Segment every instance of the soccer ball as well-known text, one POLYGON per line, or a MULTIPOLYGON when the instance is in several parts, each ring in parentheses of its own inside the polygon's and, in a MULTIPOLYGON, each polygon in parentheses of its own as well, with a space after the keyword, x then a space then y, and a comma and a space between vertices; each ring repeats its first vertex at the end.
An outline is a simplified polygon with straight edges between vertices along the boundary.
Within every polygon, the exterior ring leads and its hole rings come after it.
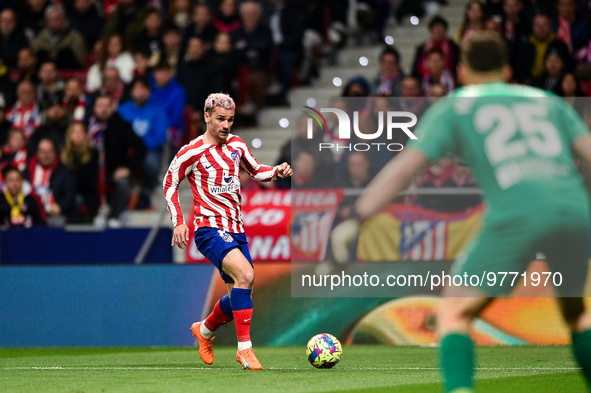
POLYGON ((315 368, 331 368, 339 362, 342 356, 342 347, 337 338, 329 334, 323 333, 324 334, 319 334, 311 338, 307 345, 306 354, 308 360, 315 368))

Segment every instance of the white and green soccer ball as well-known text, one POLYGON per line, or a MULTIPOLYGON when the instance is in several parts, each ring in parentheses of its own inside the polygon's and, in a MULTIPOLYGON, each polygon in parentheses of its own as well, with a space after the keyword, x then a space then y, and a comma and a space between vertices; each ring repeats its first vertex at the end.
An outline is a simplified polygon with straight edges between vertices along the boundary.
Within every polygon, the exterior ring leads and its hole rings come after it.
POLYGON ((331 368, 339 362, 342 356, 342 347, 337 338, 329 334, 323 333, 315 336, 310 339, 307 345, 306 354, 308 360, 315 368, 331 368))

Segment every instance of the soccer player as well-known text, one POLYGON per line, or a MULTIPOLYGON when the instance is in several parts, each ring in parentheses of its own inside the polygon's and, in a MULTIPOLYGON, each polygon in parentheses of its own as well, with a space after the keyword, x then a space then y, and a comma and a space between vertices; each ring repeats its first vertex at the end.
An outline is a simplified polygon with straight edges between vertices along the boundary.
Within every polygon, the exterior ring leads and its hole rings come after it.
POLYGON ((237 361, 247 370, 263 369, 255 355, 250 338, 250 330, 253 308, 251 295, 254 278, 254 270, 240 212, 240 167, 244 168, 256 181, 268 181, 291 176, 292 170, 286 162, 276 166, 261 165, 254 157, 246 143, 239 137, 230 133, 235 114, 235 103, 229 95, 217 93, 209 95, 205 102, 204 117, 207 127, 205 133, 180 149, 170 165, 163 183, 165 196, 174 226, 173 243, 183 250, 189 243, 189 230, 184 220, 179 201, 178 185, 186 176, 189 180, 193 193, 195 228, 195 242, 198 250, 216 266, 229 292, 216 303, 212 312, 204 321, 194 323, 191 327, 194 336, 198 339, 200 356, 207 365, 215 362, 212 347, 213 332, 221 326, 234 320, 238 339, 237 361))
MULTIPOLYGON (((452 264, 452 274, 481 276, 486 272, 523 272, 535 251, 546 254, 549 270, 562 273, 563 283, 555 289, 562 314, 571 332, 574 354, 588 383, 591 379, 591 321, 581 297, 588 270, 589 198, 575 168, 570 147, 591 167, 591 136, 588 128, 571 106, 557 97, 538 89, 502 83, 508 72, 505 43, 498 36, 488 33, 476 33, 465 42, 457 75, 464 86, 438 102, 425 113, 416 128, 417 140, 413 140, 377 175, 355 205, 357 218, 342 223, 332 234, 351 239, 358 230, 359 223, 381 210, 396 194, 405 189, 414 174, 428 163, 451 154, 460 155, 473 171, 488 203, 482 231, 452 264)), ((474 361, 473 344, 469 334, 471 323, 494 297, 510 293, 510 279, 502 285, 474 287, 467 286, 445 286, 437 318, 442 367, 446 391, 456 393, 468 393, 473 391, 472 377, 474 361)))

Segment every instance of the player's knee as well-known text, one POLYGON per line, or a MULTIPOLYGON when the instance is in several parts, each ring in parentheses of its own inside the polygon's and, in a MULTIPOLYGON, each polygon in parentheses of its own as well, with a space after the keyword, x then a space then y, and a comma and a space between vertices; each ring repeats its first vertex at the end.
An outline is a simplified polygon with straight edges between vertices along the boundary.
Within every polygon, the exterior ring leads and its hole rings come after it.
POLYGON ((589 318, 586 316, 584 304, 582 299, 576 298, 565 298, 563 299, 558 299, 563 317, 565 321, 571 330, 577 330, 577 328, 581 323, 581 319, 585 319, 589 318))
POLYGON ((236 280, 236 286, 246 288, 251 288, 254 282, 254 268, 253 270, 251 266, 250 268, 241 269, 238 273, 235 282, 236 280))
POLYGON ((455 302, 450 299, 445 299, 443 304, 439 308, 436 315, 437 321, 441 321, 441 323, 445 323, 445 321, 452 322, 467 321, 471 321, 477 314, 474 309, 464 302, 455 302))
POLYGON ((584 309, 574 309, 572 310, 563 310, 563 316, 566 323, 571 331, 578 331, 580 327, 583 322, 583 320, 587 320, 589 318, 585 314, 584 309))

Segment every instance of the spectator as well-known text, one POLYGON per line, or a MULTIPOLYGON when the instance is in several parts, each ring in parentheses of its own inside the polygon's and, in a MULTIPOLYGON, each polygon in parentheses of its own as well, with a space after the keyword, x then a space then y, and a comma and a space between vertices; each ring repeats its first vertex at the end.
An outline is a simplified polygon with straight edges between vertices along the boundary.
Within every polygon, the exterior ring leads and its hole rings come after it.
POLYGON ((70 117, 66 108, 61 105, 61 100, 56 100, 48 103, 48 107, 43 113, 40 127, 33 133, 29 139, 27 146, 28 150, 31 155, 34 154, 40 141, 44 139, 48 139, 51 140, 59 152, 65 141, 66 131, 70 123, 70 117))
POLYGON ((145 17, 147 10, 140 5, 136 0, 120 0, 119 4, 108 20, 103 30, 102 35, 103 40, 116 34, 122 36, 125 42, 130 43, 135 42, 136 37, 140 34, 144 25, 145 17))
MULTIPOLYGON (((298 119, 297 128, 297 135, 291 139, 282 147, 280 159, 284 162, 292 163, 292 157, 297 157, 301 151, 307 151, 312 153, 315 157, 315 171, 317 176, 325 181, 329 180, 333 178, 334 162, 332 151, 318 151, 318 144, 324 140, 324 136, 322 132, 315 122, 312 122, 312 130, 313 134, 311 139, 308 138, 308 119, 312 119, 308 116, 304 115, 298 119)), ((288 182, 284 181, 277 184, 282 188, 288 188, 288 182)))
POLYGON ((369 31, 371 40, 375 42, 379 43, 383 42, 384 36, 384 30, 387 24, 388 18, 390 14, 391 1, 387 0, 360 0, 357 4, 362 4, 366 7, 370 8, 372 13, 371 23, 369 23, 370 28, 374 31, 369 31))
POLYGON ((11 129, 11 123, 7 118, 6 105, 2 103, 0 103, 0 147, 3 146, 7 142, 9 130, 11 129))
POLYGON ((545 64, 545 57, 547 52, 552 49, 557 51, 565 63, 566 68, 570 70, 569 52, 567 46, 561 41, 557 39, 551 29, 550 19, 547 15, 539 14, 534 17, 533 22, 532 33, 529 38, 529 45, 525 46, 522 51, 521 58, 525 60, 524 65, 530 64, 529 73, 530 78, 534 79, 538 77, 544 72, 545 64))
POLYGON ((75 205, 76 185, 74 176, 72 172, 60 162, 55 145, 51 139, 41 139, 37 148, 36 155, 32 157, 28 165, 28 178, 34 191, 41 199, 42 204, 48 216, 48 225, 62 226, 66 220, 71 221, 75 220, 74 216, 75 212, 75 205))
POLYGON ((447 94, 444 86, 440 84, 434 84, 429 87, 427 94, 429 105, 432 105, 447 94))
POLYGON ((334 11, 335 6, 325 6, 324 4, 314 1, 307 1, 303 7, 304 19, 304 29, 302 43, 302 64, 299 71, 299 86, 306 86, 311 84, 311 78, 319 78, 319 68, 322 55, 328 55, 329 63, 334 62, 337 41, 341 40, 341 34, 330 27, 325 28, 324 10, 330 9, 333 26, 336 23, 334 11), (325 42, 325 36, 332 37, 325 42))
POLYGON ((182 143, 187 145, 191 141, 204 133, 203 124, 203 114, 191 109, 187 111, 187 120, 188 124, 183 137, 182 143))
MULTIPOLYGON (((367 133, 372 133, 379 128, 380 121, 384 128, 384 131, 377 139, 371 141, 377 143, 384 143, 383 147, 387 144, 396 143, 403 145, 407 142, 408 136, 400 130, 394 130, 392 134, 392 139, 387 139, 387 132, 384 132, 387 125, 387 112, 395 110, 392 102, 399 98, 381 97, 374 97, 370 115, 360 118, 360 128, 363 127, 362 132, 367 133), (370 123, 365 125, 366 118, 370 123)), ((392 152, 386 149, 381 149, 373 153, 368 156, 372 168, 378 170, 384 167, 397 152, 392 152)), ((347 154, 348 152, 343 153, 347 154)))
POLYGON ((410 112, 414 114, 419 118, 420 118, 427 108, 427 101, 422 97, 423 93, 421 89, 421 85, 417 78, 410 76, 404 78, 401 85, 401 97, 395 100, 393 104, 395 110, 410 112))
POLYGON ((439 84, 444 86, 447 94, 448 93, 455 89, 455 83, 453 75, 450 70, 445 68, 445 61, 443 52, 438 49, 433 49, 428 53, 426 65, 428 72, 427 74, 423 76, 422 91, 427 92, 432 85, 439 84))
POLYGON ((169 21, 175 26, 183 33, 187 30, 191 22, 191 11, 193 8, 193 0, 171 0, 170 3, 168 14, 169 21))
POLYGON ((13 127, 22 131, 27 139, 27 141, 40 125, 40 110, 36 100, 36 96, 35 87, 31 81, 22 81, 17 88, 17 102, 8 110, 7 117, 13 127))
POLYGON ((167 118, 168 125, 174 129, 173 135, 178 133, 180 137, 184 131, 183 115, 186 102, 186 95, 185 91, 175 76, 171 67, 164 59, 155 68, 149 80, 152 91, 152 99, 157 107, 162 108, 167 118))
POLYGON ((370 86, 366 79, 362 76, 357 76, 349 80, 343 89, 342 97, 367 97, 371 91, 370 86))
POLYGON ((218 15, 216 19, 211 24, 220 32, 226 33, 230 33, 240 27, 240 21, 238 17, 237 7, 236 0, 221 0, 219 4, 218 11, 218 15))
POLYGON ((15 103, 15 85, 11 79, 11 74, 6 66, 2 65, 2 60, 0 57, 0 105, 5 107, 10 106, 15 103))
MULTIPOLYGON (((335 180, 335 187, 348 188, 365 188, 376 174, 376 172, 372 167, 366 152, 358 151, 352 151, 347 157, 347 172, 335 180)), ((350 203, 351 207, 354 203, 354 200, 350 203)))
POLYGON ((133 58, 130 53, 125 50, 123 38, 120 34, 115 34, 106 40, 107 44, 102 46, 99 57, 99 61, 89 68, 87 79, 86 88, 87 92, 95 92, 103 86, 103 77, 106 69, 113 67, 119 71, 119 76, 126 85, 131 82, 133 78, 134 62, 133 58))
POLYGON ((8 133, 8 137, 6 146, 3 146, 0 152, 0 170, 4 170, 9 167, 15 168, 22 172, 26 170, 28 156, 25 137, 21 130, 11 129, 8 133))
POLYGON ((240 167, 239 177, 240 181, 240 185, 241 191, 257 191, 265 189, 262 184, 262 182, 255 181, 243 167, 240 167))
POLYGON ((10 68, 14 68, 17 63, 18 52, 24 47, 28 46, 28 41, 22 30, 18 28, 17 21, 17 17, 15 11, 10 8, 6 8, 0 14, 0 57, 4 60, 4 64, 10 68))
MULTIPOLYGON (((364 189, 374 177, 376 172, 372 167, 369 159, 367 153, 359 151, 352 151, 347 157, 347 171, 334 182, 335 187, 344 188, 351 188, 364 189)), ((359 196, 347 195, 340 204, 339 209, 337 213, 339 220, 343 220, 351 216, 355 202, 359 196)))
POLYGON ((503 0, 486 0, 484 6, 485 11, 485 15, 489 18, 496 16, 502 16, 504 15, 503 6, 503 0))
POLYGON ((505 38, 508 43, 513 44, 520 41, 529 35, 532 21, 525 16, 523 0, 504 0, 503 3, 504 18, 503 25, 503 33, 505 38))
POLYGON ((455 42, 460 45, 471 35, 475 32, 480 31, 484 29, 485 16, 484 11, 484 6, 479 0, 471 0, 466 4, 463 21, 459 27, 455 37, 455 42))
POLYGON ((45 225, 45 214, 38 199, 29 193, 25 194, 23 187, 23 175, 17 168, 9 167, 3 171, 3 177, 5 181, 5 191, 0 196, 0 225, 5 228, 16 227, 26 228, 38 225, 45 225))
POLYGON ((240 8, 240 15, 243 26, 236 30, 232 33, 232 37, 239 59, 240 65, 245 66, 248 70, 248 85, 246 88, 249 94, 248 101, 241 109, 241 113, 248 115, 255 115, 263 105, 266 97, 266 90, 270 83, 269 66, 269 60, 271 52, 272 39, 270 30, 261 23, 261 6, 257 3, 253 1, 245 1, 240 8))
POLYGON ((53 102, 58 102, 62 100, 65 86, 63 80, 58 79, 58 73, 56 65, 53 61, 46 61, 41 64, 38 75, 40 82, 37 88, 37 101, 41 110, 45 110, 53 102))
POLYGON ((135 67, 134 66, 133 76, 134 78, 141 77, 147 77, 150 67, 150 54, 146 52, 136 51, 133 55, 135 67))
POLYGON ((23 30, 29 41, 32 41, 37 34, 45 27, 45 14, 46 10, 49 5, 49 0, 26 0, 26 5, 18 17, 23 25, 23 30))
POLYGON ((362 76, 356 76, 349 80, 344 86, 342 96, 345 97, 355 97, 350 99, 347 101, 347 105, 349 112, 349 116, 353 116, 353 111, 362 111, 366 115, 365 111, 368 107, 368 102, 367 97, 371 94, 371 89, 368 81, 362 76))
POLYGON ((107 95, 102 95, 97 98, 94 104, 93 116, 89 119, 88 134, 91 147, 97 149, 99 153, 99 197, 110 196, 111 208, 108 217, 108 224, 112 227, 121 227, 120 217, 127 205, 130 195, 130 176, 142 163, 146 154, 146 147, 141 138, 136 135, 130 124, 123 119, 114 109, 114 103, 111 97, 107 95), (111 192, 107 196, 107 185, 111 192))
POLYGON ((163 49, 162 36, 162 26, 163 22, 159 11, 154 8, 149 8, 146 13, 143 24, 143 28, 135 38, 131 45, 134 51, 142 51, 146 53, 150 53, 150 57, 151 59, 159 57, 163 49))
POLYGON ((552 49, 546 53, 545 70, 543 74, 533 80, 532 85, 538 87, 556 94, 560 94, 561 84, 561 79, 564 72, 564 62, 557 51, 552 49))
POLYGON ((68 17, 71 27, 77 30, 82 36, 85 42, 86 48, 93 48, 97 41, 98 41, 105 22, 104 18, 100 16, 95 3, 91 0, 73 0, 73 7, 69 8, 68 17))
POLYGON ((421 180, 420 186, 425 187, 442 187, 445 182, 452 177, 455 171, 455 162, 453 157, 449 156, 448 157, 444 157, 429 166, 423 175, 422 182, 421 180))
MULTIPOLYGON (((477 194, 462 194, 460 195, 445 195, 439 196, 440 201, 437 210, 449 212, 461 212, 476 206, 482 202, 481 196, 477 194)), ((463 162, 458 162, 456 165, 452 176, 443 182, 442 187, 447 188, 476 188, 477 184, 469 167, 463 162)))
POLYGON ((45 12, 47 27, 40 31, 32 42, 32 47, 41 61, 52 60, 55 62, 58 69, 74 69, 83 68, 85 62, 86 50, 83 37, 75 30, 68 25, 63 7, 59 5, 50 5, 45 12))
POLYGON ((121 102, 129 100, 129 93, 127 87, 120 78, 118 69, 113 67, 107 67, 104 73, 103 85, 101 89, 95 93, 93 98, 103 95, 108 95, 112 100, 116 108, 121 102))
POLYGON ((237 62, 236 55, 233 49, 230 33, 219 33, 214 43, 211 59, 213 66, 216 71, 212 76, 211 85, 211 91, 216 91, 225 92, 233 96, 236 94, 237 76, 237 62))
MULTIPOLYGON (((440 188, 447 180, 451 179, 455 171, 455 163, 453 157, 444 157, 435 163, 428 166, 421 178, 417 181, 417 186, 425 188, 440 188)), ((418 197, 417 203, 429 209, 441 211, 447 211, 447 207, 448 201, 445 196, 439 195, 422 195, 418 197)))
POLYGON ((591 106, 587 97, 584 97, 579 81, 573 73, 565 73, 561 80, 560 93, 564 100, 568 102, 587 123, 587 124, 591 124, 591 106))
POLYGON ((147 149, 143 164, 144 170, 144 174, 140 196, 140 206, 144 208, 151 208, 151 194, 160 179, 159 174, 163 146, 166 142, 168 123, 167 118, 162 106, 156 101, 150 99, 151 89, 150 85, 147 80, 139 78, 132 83, 131 94, 132 100, 122 104, 119 108, 119 113, 123 119, 130 123, 136 134, 141 137, 147 149))
MULTIPOLYGON (((323 142, 337 144, 341 145, 350 143, 350 140, 346 139, 341 139, 339 133, 339 123, 338 118, 336 114, 331 112, 324 116, 327 121, 327 128, 324 132, 323 138, 323 142)), ((347 104, 347 100, 341 97, 336 97, 331 103, 330 107, 333 108, 342 110, 348 113, 350 112, 347 104)), ((344 151, 343 149, 337 150, 336 151, 336 147, 333 151, 333 156, 335 163, 340 161, 340 159, 344 151)))
POLYGON ((26 80, 31 82, 36 85, 39 81, 38 76, 38 64, 37 57, 31 48, 23 48, 18 52, 17 68, 15 74, 16 84, 26 80))
POLYGON ((291 84, 291 80, 296 67, 300 62, 303 48, 302 47, 304 24, 304 19, 298 4, 296 0, 271 0, 274 6, 269 22, 269 27, 271 31, 274 47, 276 51, 276 79, 278 83, 278 91, 274 100, 275 103, 286 104, 286 94, 291 84))
POLYGON ((459 57, 459 47, 447 36, 448 22, 440 16, 436 16, 429 22, 429 32, 430 36, 428 40, 417 48, 413 65, 413 75, 422 78, 428 73, 427 64, 427 54, 433 49, 439 49, 443 54, 445 62, 445 68, 452 71, 455 75, 455 72, 459 57))
POLYGON ((164 29, 164 31, 162 40, 163 44, 163 49, 158 59, 158 63, 163 60, 170 64, 171 68, 174 72, 178 69, 181 40, 181 36, 177 27, 173 26, 169 26, 164 29))
POLYGON ((326 187, 326 178, 322 178, 316 174, 316 158, 314 154, 306 150, 301 150, 295 157, 293 165, 293 174, 291 184, 293 189, 299 189, 322 188, 326 187))
POLYGON ((589 39, 589 20, 577 14, 577 4, 575 0, 557 0, 556 7, 556 16, 551 19, 552 29, 556 34, 556 38, 565 43, 571 55, 586 45, 589 39))
POLYGON ((192 17, 192 22, 185 31, 182 41, 180 55, 183 59, 188 47, 190 38, 197 37, 201 39, 205 44, 207 50, 213 42, 218 32, 216 28, 211 23, 212 20, 210 7, 204 3, 199 3, 195 5, 192 17))
POLYGON ((65 144, 61 152, 61 160, 74 174, 77 186, 77 193, 76 200, 77 210, 82 216, 80 221, 87 223, 92 223, 97 214, 100 204, 98 190, 99 162, 98 151, 90 147, 85 126, 81 123, 73 123, 68 129, 65 144))
POLYGON ((385 96, 400 96, 400 87, 404 74, 400 67, 400 53, 394 48, 389 46, 384 48, 380 56, 380 70, 373 84, 373 90, 376 95, 385 96))
POLYGON ((189 41, 185 60, 179 65, 178 78, 179 83, 186 89, 187 103, 192 106, 195 111, 203 113, 203 104, 211 90, 210 86, 215 70, 211 61, 206 55, 206 49, 204 41, 198 37, 192 37, 189 41), (194 76, 199 75, 199 78, 194 76))
POLYGON ((86 119, 86 110, 87 98, 84 93, 82 84, 78 78, 70 78, 65 85, 64 94, 62 104, 68 111, 73 121, 79 122, 86 119))
POLYGON ((485 25, 485 30, 499 35, 500 36, 504 35, 503 34, 502 18, 500 16, 496 15, 486 20, 485 25))

